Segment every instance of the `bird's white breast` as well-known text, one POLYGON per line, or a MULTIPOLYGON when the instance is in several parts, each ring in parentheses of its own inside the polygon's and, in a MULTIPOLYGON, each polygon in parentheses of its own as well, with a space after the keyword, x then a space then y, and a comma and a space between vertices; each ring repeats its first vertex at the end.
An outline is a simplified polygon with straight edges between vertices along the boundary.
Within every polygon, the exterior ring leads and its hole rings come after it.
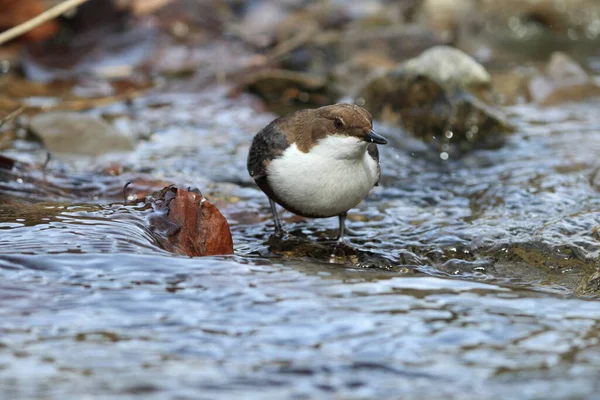
POLYGON ((368 144, 354 137, 330 135, 321 140, 306 153, 299 150, 295 144, 290 145, 285 151, 282 156, 272 161, 268 168, 268 181, 275 194, 290 207, 304 214, 319 217, 329 217, 338 215, 356 206, 369 192, 378 180, 378 163, 367 152, 368 144))

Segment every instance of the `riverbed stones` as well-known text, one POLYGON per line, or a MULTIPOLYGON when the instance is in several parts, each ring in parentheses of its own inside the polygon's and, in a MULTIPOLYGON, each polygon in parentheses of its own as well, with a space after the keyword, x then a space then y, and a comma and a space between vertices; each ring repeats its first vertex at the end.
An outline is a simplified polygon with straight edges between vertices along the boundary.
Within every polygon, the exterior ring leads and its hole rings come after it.
POLYGON ((76 112, 66 112, 58 111, 39 114, 31 118, 30 125, 32 132, 40 138, 48 151, 54 155, 68 155, 99 156, 107 153, 132 151, 135 146, 131 137, 115 130, 111 125, 100 118, 92 115, 76 112))
POLYGON ((479 2, 478 6, 483 18, 499 28, 506 25, 519 37, 527 26, 533 24, 546 30, 568 35, 571 40, 582 39, 594 39, 600 35, 600 28, 597 22, 600 17, 600 9, 597 0, 505 0, 501 1, 487 1, 479 2))
POLYGON ((600 96, 600 84, 584 70, 582 66, 565 53, 555 51, 552 55, 545 69, 545 73, 535 76, 529 81, 528 88, 531 99, 539 104, 549 106, 571 101, 582 101, 592 97, 596 97, 600 96))
POLYGON ((469 40, 474 33, 485 32, 495 37, 501 36, 506 39, 525 40, 546 33, 554 33, 568 36, 570 40, 587 39, 594 39, 600 36, 600 26, 597 21, 600 17, 600 9, 597 0, 504 0, 500 1, 486 0, 423 0, 422 4, 417 13, 416 18, 439 35, 449 38, 469 40), (456 38, 459 31, 462 38, 456 38))
POLYGON ((357 98, 376 118, 388 123, 398 125, 415 136, 445 151, 451 149, 467 150, 477 147, 493 148, 502 144, 505 133, 512 130, 503 113, 495 105, 495 96, 491 86, 491 78, 485 68, 468 55, 457 49, 446 46, 436 46, 426 51, 419 56, 402 63, 386 73, 372 79, 360 90, 357 98))

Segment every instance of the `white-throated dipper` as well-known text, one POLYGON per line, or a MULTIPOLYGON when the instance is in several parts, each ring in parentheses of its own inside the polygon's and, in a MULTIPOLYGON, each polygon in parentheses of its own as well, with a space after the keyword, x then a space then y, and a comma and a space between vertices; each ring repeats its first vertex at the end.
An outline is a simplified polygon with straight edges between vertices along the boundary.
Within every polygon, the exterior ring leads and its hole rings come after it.
POLYGON ((357 205, 379 181, 380 173, 379 153, 376 144, 387 144, 387 140, 372 130, 372 117, 368 111, 356 105, 346 104, 337 104, 320 108, 299 111, 276 119, 255 135, 249 152, 247 165, 250 175, 269 199, 277 233, 281 233, 282 229, 275 203, 298 215, 313 218, 339 217, 338 241, 343 240, 347 211, 357 205))

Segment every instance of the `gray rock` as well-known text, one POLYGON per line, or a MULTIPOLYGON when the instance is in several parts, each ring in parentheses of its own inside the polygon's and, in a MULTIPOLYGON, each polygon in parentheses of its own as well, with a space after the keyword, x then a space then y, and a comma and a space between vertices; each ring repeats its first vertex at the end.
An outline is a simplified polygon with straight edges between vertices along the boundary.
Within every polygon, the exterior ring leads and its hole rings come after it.
POLYGON ((417 75, 424 75, 436 81, 440 84, 447 87, 452 87, 457 86, 461 88, 469 90, 470 88, 485 87, 489 88, 491 84, 491 77, 484 67, 469 55, 458 49, 448 46, 435 46, 425 51, 419 56, 409 60, 403 64, 403 68, 406 72, 417 75))
POLYGON ((106 153, 132 151, 135 145, 132 139, 114 130, 112 126, 98 117, 76 112, 47 112, 32 117, 30 124, 31 129, 43 142, 48 151, 54 154, 73 154, 91 156, 98 156, 106 153))
POLYGON ((445 151, 455 149, 466 151, 476 147, 492 148, 497 147, 503 143, 505 132, 510 132, 512 128, 499 109, 495 108, 494 95, 491 86, 491 79, 485 68, 469 56, 459 50, 444 46, 439 46, 426 51, 418 57, 397 65, 394 69, 369 81, 359 93, 366 107, 375 117, 388 123, 397 124, 415 136, 445 151))

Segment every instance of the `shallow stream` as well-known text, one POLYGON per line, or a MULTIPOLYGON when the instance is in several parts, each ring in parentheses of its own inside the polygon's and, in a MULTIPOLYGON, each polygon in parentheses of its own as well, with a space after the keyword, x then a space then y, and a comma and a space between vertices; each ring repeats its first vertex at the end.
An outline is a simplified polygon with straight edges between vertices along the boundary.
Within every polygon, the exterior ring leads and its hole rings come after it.
MULTIPOLYGON (((594 398, 600 390, 600 303, 597 299, 599 286, 600 164, 600 102, 542 108, 523 104, 506 109, 517 130, 503 147, 446 160, 394 128, 378 125, 375 129, 391 141, 380 149, 383 172, 382 184, 349 216, 349 244, 357 251, 346 258, 331 258, 321 239, 334 235, 337 220, 301 220, 284 213, 286 228, 302 242, 268 241, 273 228, 266 199, 246 175, 245 158, 252 135, 275 116, 257 111, 249 97, 230 99, 221 88, 199 93, 179 87, 162 88, 129 104, 108 106, 100 111, 118 126, 146 136, 132 153, 118 159, 132 173, 199 188, 229 219, 235 243, 235 256, 199 258, 176 256, 159 249, 144 225, 131 219, 132 207, 102 196, 102 188, 119 188, 126 178, 114 177, 105 183, 90 173, 96 165, 106 165, 106 159, 53 159, 46 171, 82 175, 77 181, 64 183, 64 187, 95 185, 94 196, 75 198, 37 190, 15 178, 0 180, 4 203, 0 203, 0 399, 105 399, 294 398, 512 399, 594 398)), ((42 146, 20 138, 5 155, 29 162, 44 162, 42 146)))

